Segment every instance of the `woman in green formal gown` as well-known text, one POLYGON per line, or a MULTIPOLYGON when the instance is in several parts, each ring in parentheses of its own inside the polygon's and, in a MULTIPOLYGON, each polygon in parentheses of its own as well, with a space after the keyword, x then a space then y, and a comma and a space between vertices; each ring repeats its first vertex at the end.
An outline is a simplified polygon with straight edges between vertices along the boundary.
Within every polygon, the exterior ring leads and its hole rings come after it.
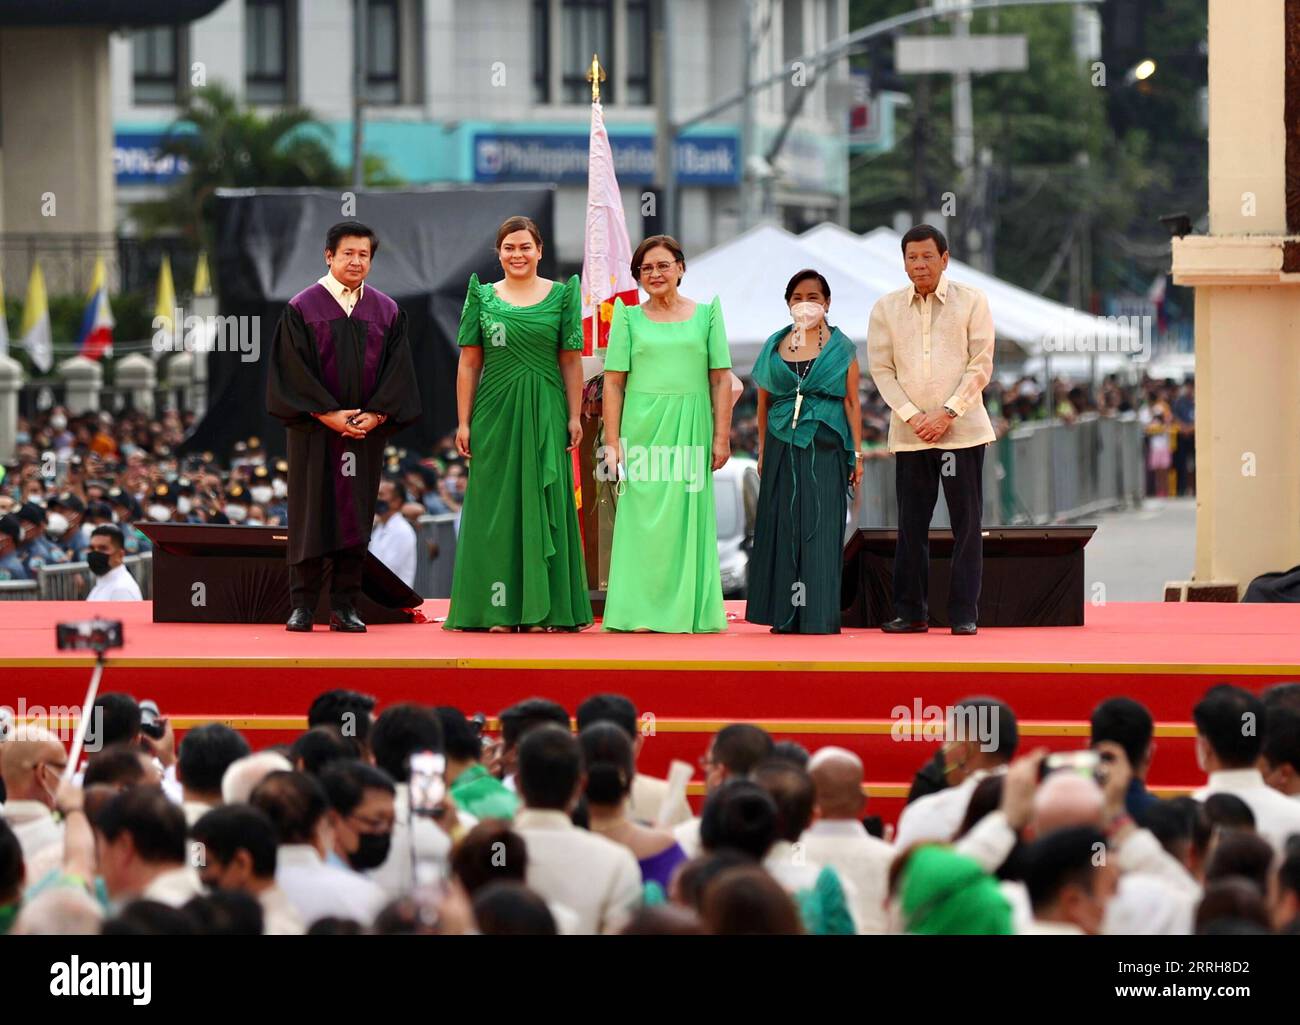
POLYGON ((494 284, 470 278, 458 334, 461 351, 457 380, 457 450, 468 460, 469 472, 456 549, 450 609, 444 629, 488 629, 494 632, 572 630, 591 624, 592 619, 575 504, 571 454, 581 439, 580 409, 582 331, 581 288, 576 275, 563 285, 537 276, 543 243, 536 225, 526 217, 511 217, 498 230, 496 249, 505 276, 494 284))
POLYGON ((747 621, 770 625, 776 633, 839 633, 842 553, 850 488, 860 485, 862 473, 859 371, 854 343, 826 322, 831 287, 815 269, 796 272, 786 287, 785 298, 795 323, 770 335, 757 359, 752 377, 758 389, 759 470, 761 482, 748 580, 747 621))
POLYGON ((720 578, 712 473, 730 458, 731 366, 719 299, 703 305, 686 298, 678 291, 686 263, 679 243, 664 234, 644 240, 633 255, 632 272, 649 299, 638 307, 615 303, 605 362, 603 396, 605 479, 620 480, 603 626, 605 630, 693 633, 721 632, 726 629, 720 578))

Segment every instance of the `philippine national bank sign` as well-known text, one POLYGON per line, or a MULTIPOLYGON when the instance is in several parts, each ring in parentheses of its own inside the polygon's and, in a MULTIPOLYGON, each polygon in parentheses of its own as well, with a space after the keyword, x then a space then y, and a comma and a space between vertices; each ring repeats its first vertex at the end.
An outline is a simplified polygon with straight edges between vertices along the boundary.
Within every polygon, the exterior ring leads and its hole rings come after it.
MULTIPOLYGON (((484 183, 527 182, 552 182, 560 184, 583 184, 587 183, 589 132, 567 130, 558 132, 481 130, 473 132, 473 180, 484 183)), ((679 185, 725 187, 740 184, 738 139, 734 133, 680 138, 675 149, 679 185)), ((611 134, 611 148, 618 180, 623 185, 650 185, 656 177, 653 134, 611 134)))

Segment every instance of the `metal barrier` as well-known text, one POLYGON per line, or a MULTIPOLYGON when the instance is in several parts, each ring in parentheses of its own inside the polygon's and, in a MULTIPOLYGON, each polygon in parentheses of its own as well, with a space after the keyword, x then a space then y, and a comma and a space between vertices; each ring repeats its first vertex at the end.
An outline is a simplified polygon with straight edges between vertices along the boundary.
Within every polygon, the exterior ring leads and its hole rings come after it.
MULTIPOLYGON (((34 597, 44 601, 80 601, 87 597, 94 585, 95 579, 86 562, 72 562, 45 566, 38 569, 36 583, 39 593, 34 597)), ((152 553, 125 556, 124 564, 141 589, 142 600, 150 600, 152 596, 152 553)))
POLYGON ((8 581, 0 581, 0 601, 27 601, 39 599, 39 586, 36 581, 28 580, 22 581, 10 580, 8 581))
POLYGON ((152 600, 152 551, 125 557, 125 564, 140 588, 143 600, 152 600))
POLYGON ((457 514, 425 514, 420 517, 416 525, 417 541, 417 566, 414 590, 424 598, 450 598, 456 543, 456 528, 457 514))
POLYGON ((40 601, 78 601, 86 598, 94 584, 94 576, 85 562, 72 562, 39 567, 37 577, 40 593, 40 601))
MULTIPOLYGON (((1021 423, 987 449, 984 464, 984 524, 1050 523, 1093 515, 1101 510, 1139 504, 1145 491, 1144 433, 1135 414, 1109 418, 1088 413, 1072 423, 1053 421, 1021 423)), ((897 525, 897 497, 893 456, 866 459, 858 506, 857 524, 864 527, 893 527, 897 525)), ((932 525, 939 530, 951 526, 941 489, 932 525)))

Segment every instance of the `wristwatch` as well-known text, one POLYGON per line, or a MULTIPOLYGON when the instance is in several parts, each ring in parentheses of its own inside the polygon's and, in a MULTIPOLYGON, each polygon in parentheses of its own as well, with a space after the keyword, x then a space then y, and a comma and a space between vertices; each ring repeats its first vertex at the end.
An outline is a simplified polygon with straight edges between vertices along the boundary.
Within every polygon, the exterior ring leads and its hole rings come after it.
POLYGON ((958 413, 946 405, 943 408, 945 413, 947 414, 949 418, 954 419, 958 417, 958 413))

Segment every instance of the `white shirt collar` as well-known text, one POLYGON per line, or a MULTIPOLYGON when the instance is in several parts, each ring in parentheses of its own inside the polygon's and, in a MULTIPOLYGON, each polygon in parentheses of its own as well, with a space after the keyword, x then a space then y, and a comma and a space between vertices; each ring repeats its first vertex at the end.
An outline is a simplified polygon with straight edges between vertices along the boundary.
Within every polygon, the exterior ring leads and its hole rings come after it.
POLYGON ((123 576, 129 576, 130 572, 124 563, 112 568, 100 578, 100 582, 109 585, 115 584, 121 580, 123 576))
POLYGON ((1243 768, 1241 769, 1221 770, 1210 773, 1208 782, 1209 786, 1217 790, 1234 791, 1265 787, 1265 783, 1262 775, 1257 768, 1243 768))
POLYGON ((535 809, 526 807, 517 813, 515 820, 516 827, 525 828, 559 830, 572 829, 576 828, 567 814, 561 811, 548 809, 535 809))
POLYGON ((318 283, 324 286, 342 305, 345 300, 352 300, 358 303, 363 295, 364 281, 354 289, 349 288, 333 276, 332 272, 327 272, 322 278, 318 279, 318 283))
POLYGON ((1043 920, 1035 918, 1032 923, 1031 932, 1037 934, 1085 935, 1084 930, 1078 926, 1072 923, 1043 920))
POLYGON ((0 806, 0 817, 11 824, 20 824, 53 817, 53 811, 42 802, 33 800, 11 800, 0 806))
MULTIPOLYGON (((945 272, 941 274, 939 281, 932 295, 938 298, 940 302, 946 303, 948 288, 948 280, 945 272)), ((919 295, 913 283, 909 283, 907 297, 909 306, 919 295)))
POLYGON ((858 838, 865 837, 870 835, 861 822, 855 819, 818 819, 805 831, 805 835, 827 838, 858 838))
POLYGON ((321 867, 324 863, 317 849, 309 844, 285 844, 279 846, 277 850, 277 867, 321 867))

